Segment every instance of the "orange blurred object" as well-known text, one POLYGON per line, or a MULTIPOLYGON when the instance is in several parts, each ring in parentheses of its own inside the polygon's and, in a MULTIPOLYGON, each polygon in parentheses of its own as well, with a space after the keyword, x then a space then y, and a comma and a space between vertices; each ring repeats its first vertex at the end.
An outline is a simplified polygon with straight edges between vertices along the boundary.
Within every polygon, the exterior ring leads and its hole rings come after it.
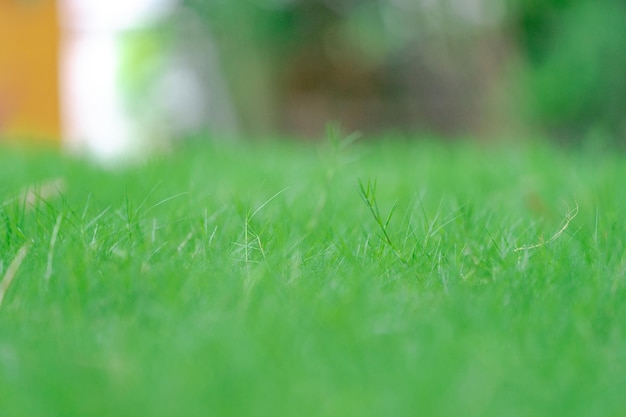
POLYGON ((59 85, 59 57, 60 30, 57 15, 57 5, 55 0, 0 0, 0 136, 13 138, 24 137, 59 141, 61 136, 59 85))

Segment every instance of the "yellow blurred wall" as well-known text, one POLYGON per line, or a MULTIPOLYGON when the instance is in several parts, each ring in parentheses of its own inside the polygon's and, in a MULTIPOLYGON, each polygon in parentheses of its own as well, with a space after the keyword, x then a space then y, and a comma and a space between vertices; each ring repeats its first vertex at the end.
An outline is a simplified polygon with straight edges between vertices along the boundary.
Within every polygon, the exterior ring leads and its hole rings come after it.
POLYGON ((52 0, 0 0, 0 137, 28 137, 51 140, 59 140, 61 133, 59 87, 59 46, 60 32, 58 23, 56 2, 52 0))

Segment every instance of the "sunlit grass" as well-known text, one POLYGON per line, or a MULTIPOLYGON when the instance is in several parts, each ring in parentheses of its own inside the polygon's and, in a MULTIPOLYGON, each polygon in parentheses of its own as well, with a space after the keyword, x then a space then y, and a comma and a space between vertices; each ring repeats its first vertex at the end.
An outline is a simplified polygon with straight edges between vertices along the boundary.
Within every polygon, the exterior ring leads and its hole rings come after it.
POLYGON ((0 155, 0 303, 0 416, 172 416, 195 415, 322 416, 461 415, 465 416, 622 415, 626 410, 626 302, 626 187, 626 158, 619 154, 562 150, 548 146, 485 147, 467 144, 442 145, 429 142, 352 143, 336 140, 320 147, 282 144, 193 146, 137 167, 106 171, 56 155, 6 151, 0 155))

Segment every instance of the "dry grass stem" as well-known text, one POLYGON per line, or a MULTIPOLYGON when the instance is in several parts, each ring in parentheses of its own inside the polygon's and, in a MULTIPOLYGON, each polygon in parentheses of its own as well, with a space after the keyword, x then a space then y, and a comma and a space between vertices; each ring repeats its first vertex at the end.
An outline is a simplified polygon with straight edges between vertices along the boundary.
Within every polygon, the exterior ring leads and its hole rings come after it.
POLYGON ((28 253, 31 243, 27 242, 20 248, 17 254, 14 259, 9 266, 0 283, 0 306, 1 308, 4 297, 16 274, 23 261, 28 253))
POLYGON ((58 197, 65 191, 65 182, 61 177, 30 186, 20 194, 19 200, 24 202, 27 208, 30 209, 34 207, 38 200, 47 200, 58 197))
POLYGON ((534 249, 544 246, 558 239, 566 230, 569 226, 570 222, 578 215, 579 208, 577 204, 574 208, 568 211, 560 229, 549 239, 546 241, 535 244, 523 246, 519 247, 514 250, 515 252, 534 249))
POLYGON ((52 269, 54 249, 57 240, 58 234, 63 218, 63 214, 59 214, 56 221, 52 234, 49 247, 45 276, 45 280, 48 281, 52 274, 52 269))

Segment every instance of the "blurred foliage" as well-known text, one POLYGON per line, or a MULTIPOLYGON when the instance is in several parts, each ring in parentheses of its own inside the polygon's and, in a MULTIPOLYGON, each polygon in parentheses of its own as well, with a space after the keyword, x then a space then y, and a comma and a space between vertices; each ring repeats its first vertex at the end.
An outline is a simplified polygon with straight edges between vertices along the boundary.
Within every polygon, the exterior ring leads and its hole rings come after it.
POLYGON ((521 46, 527 62, 526 70, 521 77, 521 88, 527 92, 525 116, 538 125, 563 138, 579 140, 598 131, 619 141, 626 139, 626 3, 619 0, 553 0, 540 2, 521 1, 514 11, 521 46))
POLYGON ((334 116, 348 119, 347 127, 427 129, 444 134, 481 133, 487 125, 502 125, 487 105, 495 90, 513 83, 522 94, 509 93, 517 117, 525 124, 566 139, 580 139, 598 130, 619 140, 624 139, 626 99, 626 3, 621 0, 450 0, 438 2, 411 0, 183 0, 183 6, 201 16, 220 50, 223 69, 231 82, 231 89, 245 128, 254 131, 269 131, 277 127, 298 132, 312 132, 307 123, 316 126, 334 116), (516 65, 513 77, 508 69, 516 65), (503 77, 509 77, 509 83, 501 83, 503 77))
POLYGON ((208 29, 217 42, 222 66, 230 82, 230 89, 242 123, 248 130, 259 131, 270 131, 276 122, 277 101, 271 85, 273 77, 280 65, 280 50, 287 46, 290 34, 295 30, 293 23, 289 21, 290 16, 279 3, 249 0, 234 1, 228 0, 184 0, 183 4, 209 23, 208 29))

